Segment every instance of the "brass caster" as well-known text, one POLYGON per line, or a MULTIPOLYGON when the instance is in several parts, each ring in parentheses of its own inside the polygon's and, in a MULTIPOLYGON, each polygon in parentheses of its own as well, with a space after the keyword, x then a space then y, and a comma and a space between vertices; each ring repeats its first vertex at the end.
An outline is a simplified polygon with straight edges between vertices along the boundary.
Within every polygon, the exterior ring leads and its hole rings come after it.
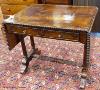
POLYGON ((81 90, 85 89, 87 78, 87 74, 86 73, 82 73, 81 76, 80 84, 80 88, 81 90))
POLYGON ((80 88, 81 90, 85 89, 86 83, 86 78, 81 78, 80 84, 80 88))

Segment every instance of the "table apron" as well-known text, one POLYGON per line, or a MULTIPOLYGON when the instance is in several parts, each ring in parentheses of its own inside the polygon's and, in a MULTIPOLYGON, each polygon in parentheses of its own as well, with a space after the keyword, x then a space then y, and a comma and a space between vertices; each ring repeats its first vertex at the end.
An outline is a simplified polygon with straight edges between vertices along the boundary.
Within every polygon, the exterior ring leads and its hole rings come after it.
POLYGON ((86 32, 73 30, 74 31, 71 30, 67 30, 69 31, 65 30, 54 30, 44 29, 46 30, 40 29, 41 30, 37 29, 39 30, 33 28, 29 28, 28 26, 28 28, 23 26, 19 27, 20 26, 6 25, 6 31, 7 33, 11 33, 16 34, 29 36, 38 37, 47 38, 61 40, 71 41, 76 42, 80 42, 84 44, 86 40, 86 32))

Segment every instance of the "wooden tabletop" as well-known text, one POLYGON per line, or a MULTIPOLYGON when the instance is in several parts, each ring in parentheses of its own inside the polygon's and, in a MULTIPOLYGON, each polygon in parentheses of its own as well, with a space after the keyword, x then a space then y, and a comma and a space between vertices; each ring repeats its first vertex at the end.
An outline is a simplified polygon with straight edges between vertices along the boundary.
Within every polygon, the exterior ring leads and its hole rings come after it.
POLYGON ((65 29, 68 30, 66 29, 75 30, 79 30, 83 31, 84 30, 88 32, 90 32, 94 21, 95 19, 96 14, 98 10, 97 7, 93 6, 73 6, 63 5, 59 5, 43 4, 36 4, 34 5, 34 4, 32 5, 27 8, 26 8, 13 16, 12 16, 9 18, 4 20, 4 23, 17 24, 24 25, 35 26, 51 28, 65 29))

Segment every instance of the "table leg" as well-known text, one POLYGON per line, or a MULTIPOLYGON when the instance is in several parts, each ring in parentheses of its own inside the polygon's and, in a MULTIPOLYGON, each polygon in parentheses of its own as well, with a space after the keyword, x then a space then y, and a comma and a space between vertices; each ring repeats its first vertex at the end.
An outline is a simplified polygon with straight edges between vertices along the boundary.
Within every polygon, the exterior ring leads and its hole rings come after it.
POLYGON ((33 50, 35 50, 35 48, 34 37, 32 36, 30 36, 31 45, 33 50))
POLYGON ((85 70, 86 72, 88 68, 90 63, 90 34, 89 33, 85 34, 88 36, 86 36, 87 40, 86 38, 86 43, 84 45, 84 54, 83 67, 83 71, 82 69, 83 73, 85 70))
POLYGON ((86 33, 86 38, 84 46, 84 55, 83 66, 81 78, 80 88, 85 88, 87 76, 88 68, 90 63, 89 59, 90 61, 90 33, 86 33))
MULTIPOLYGON (((38 48, 35 48, 34 37, 32 36, 30 36, 31 45, 33 50, 33 52, 36 52, 34 53, 40 55, 41 53, 40 49, 39 51, 38 48)), ((34 56, 33 55, 33 57, 34 57, 34 56)))
POLYGON ((33 56, 36 52, 35 47, 34 39, 31 35, 30 38, 32 49, 32 53, 29 55, 27 52, 24 39, 24 36, 20 36, 21 40, 21 44, 24 57, 23 61, 22 62, 21 69, 21 73, 26 73, 28 70, 29 62, 32 60, 33 56), (24 61, 24 59, 25 59, 25 60, 24 61))
POLYGON ((32 59, 33 58, 37 58, 36 55, 40 55, 41 52, 39 51, 37 51, 39 50, 35 48, 34 37, 30 36, 30 40, 32 48, 32 52, 31 53, 27 53, 26 46, 25 45, 24 36, 20 36, 22 49, 24 57, 23 61, 22 59, 21 72, 22 74, 27 72, 28 70, 29 63, 32 59))
POLYGON ((21 73, 26 73, 28 69, 29 61, 27 52, 25 44, 24 38, 25 37, 21 36, 21 40, 22 52, 23 52, 24 58, 26 61, 22 62, 21 73))

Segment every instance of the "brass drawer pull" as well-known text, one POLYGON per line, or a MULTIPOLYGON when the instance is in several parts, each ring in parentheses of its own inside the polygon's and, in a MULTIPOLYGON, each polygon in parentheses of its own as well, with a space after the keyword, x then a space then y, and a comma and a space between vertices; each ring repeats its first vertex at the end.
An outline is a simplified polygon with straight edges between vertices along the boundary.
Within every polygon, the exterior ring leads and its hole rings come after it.
POLYGON ((59 33, 58 38, 61 38, 63 36, 60 34, 59 33))
POLYGON ((11 11, 11 9, 7 9, 7 11, 11 11))

